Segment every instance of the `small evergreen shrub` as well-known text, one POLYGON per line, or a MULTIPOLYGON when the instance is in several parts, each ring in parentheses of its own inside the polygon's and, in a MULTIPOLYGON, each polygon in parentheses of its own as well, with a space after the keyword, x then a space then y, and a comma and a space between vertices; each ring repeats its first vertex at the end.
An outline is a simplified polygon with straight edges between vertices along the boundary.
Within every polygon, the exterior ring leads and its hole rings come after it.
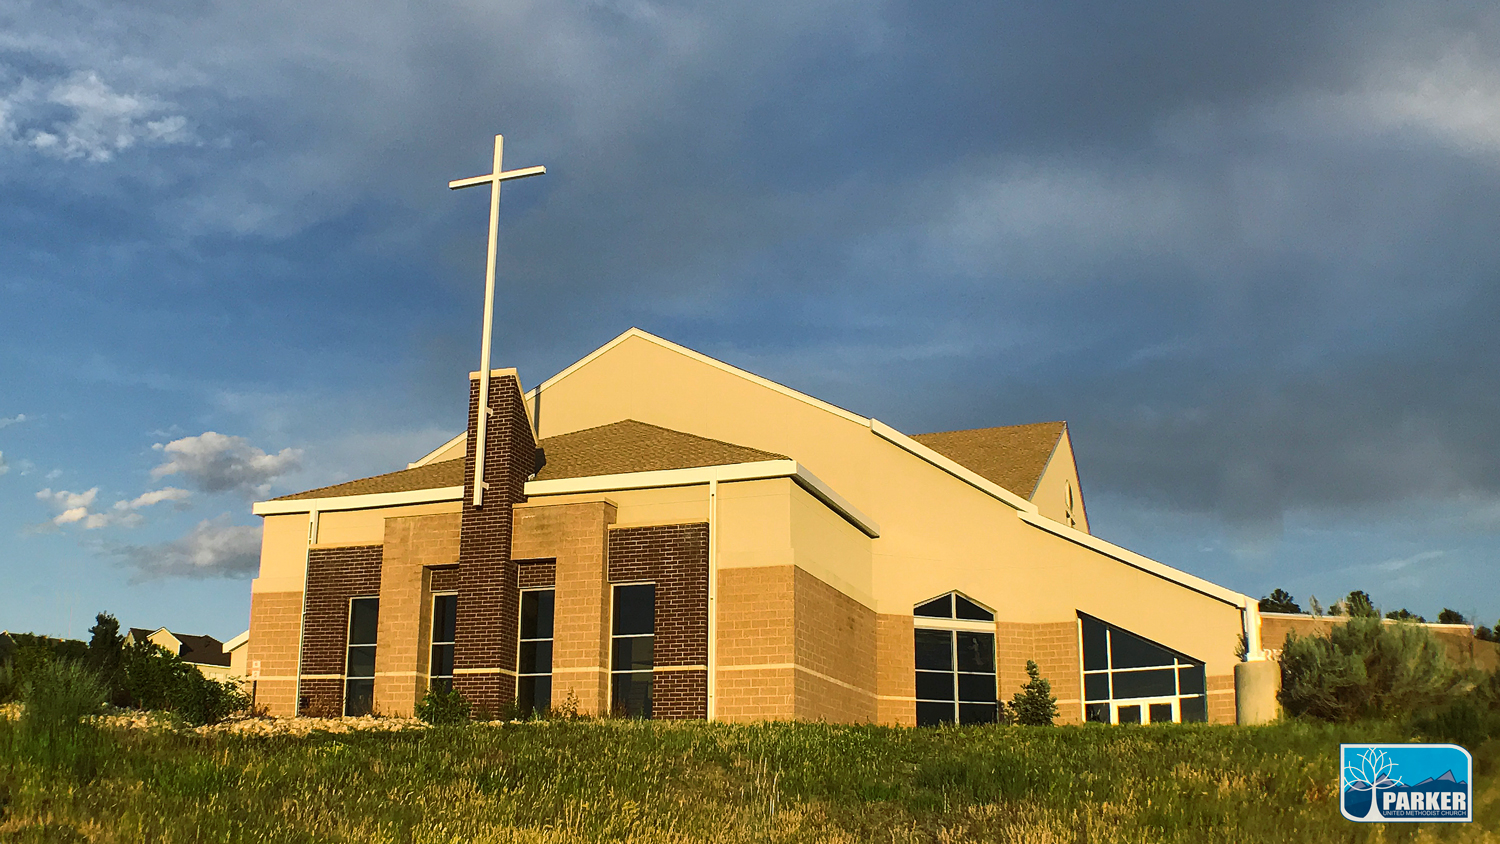
POLYGON ((416 710, 417 717, 424 722, 434 725, 457 725, 467 723, 471 720, 471 707, 469 702, 457 689, 445 692, 429 690, 417 705, 416 710))
POLYGON ((1354 615, 1347 623, 1333 627, 1328 637, 1288 635, 1281 658, 1282 689, 1278 697, 1288 714, 1345 722, 1365 718, 1401 718, 1436 707, 1449 699, 1461 677, 1448 661, 1443 648, 1424 627, 1408 623, 1385 624, 1377 617, 1354 615))
POLYGON ((1012 723, 1022 726, 1052 726, 1057 713, 1056 698, 1050 693, 1050 682, 1040 677, 1038 665, 1033 660, 1027 660, 1026 669, 1029 680, 1014 696, 1007 710, 1006 717, 1012 723))

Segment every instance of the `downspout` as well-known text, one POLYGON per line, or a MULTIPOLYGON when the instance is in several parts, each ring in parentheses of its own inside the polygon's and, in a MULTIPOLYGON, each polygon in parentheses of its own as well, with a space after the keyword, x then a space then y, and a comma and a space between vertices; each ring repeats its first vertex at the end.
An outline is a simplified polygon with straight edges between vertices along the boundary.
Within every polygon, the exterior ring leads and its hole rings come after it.
POLYGON ((715 720, 716 710, 716 680, 717 666, 716 655, 717 633, 717 611, 716 607, 717 595, 717 479, 710 479, 708 486, 708 600, 707 695, 706 716, 709 721, 715 720))
POLYGON ((1245 603, 1242 607, 1243 628, 1245 637, 1246 647, 1245 661, 1262 661, 1266 659, 1266 654, 1262 647, 1261 634, 1261 619, 1258 607, 1258 601, 1246 596, 1245 603))
POLYGON ((304 553, 304 580, 299 621, 299 632, 293 702, 293 718, 300 715, 302 657, 305 639, 305 629, 311 546, 317 542, 319 527, 319 510, 310 508, 308 515, 307 546, 304 553))

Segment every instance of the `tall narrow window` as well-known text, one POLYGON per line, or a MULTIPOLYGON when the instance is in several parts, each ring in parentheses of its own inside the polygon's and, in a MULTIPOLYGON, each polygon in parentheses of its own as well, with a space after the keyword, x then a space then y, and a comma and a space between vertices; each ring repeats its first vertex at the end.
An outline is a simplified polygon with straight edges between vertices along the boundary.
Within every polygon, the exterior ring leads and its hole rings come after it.
POLYGON ((654 658, 655 584, 615 585, 612 617, 611 708, 614 713, 632 717, 651 718, 651 699, 654 658))
POLYGON ((350 602, 346 668, 345 715, 358 716, 371 714, 373 706, 376 646, 378 623, 378 597, 373 597, 352 598, 350 602))
POLYGON ((526 715, 548 711, 551 703, 551 684, 554 602, 554 590, 523 590, 521 597, 517 697, 518 708, 526 715))
POLYGON ((1103 723, 1205 722, 1207 718, 1205 666, 1200 662, 1088 615, 1079 613, 1083 649, 1085 720, 1103 723))
POLYGON ((914 610, 915 622, 916 713, 919 726, 953 723, 968 724, 994 722, 998 714, 995 660, 995 642, 992 612, 958 593, 950 593, 919 605, 914 610))
POLYGON ((453 683, 454 650, 456 637, 456 606, 458 597, 456 593, 447 593, 433 595, 431 626, 431 648, 429 669, 430 687, 434 692, 445 693, 451 691, 453 683))

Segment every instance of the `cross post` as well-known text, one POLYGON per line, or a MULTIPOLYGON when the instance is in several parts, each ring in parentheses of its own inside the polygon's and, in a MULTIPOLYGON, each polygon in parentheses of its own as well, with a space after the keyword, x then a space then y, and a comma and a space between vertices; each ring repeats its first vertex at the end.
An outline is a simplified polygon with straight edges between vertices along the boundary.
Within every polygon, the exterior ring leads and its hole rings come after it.
POLYGON ((480 367, 480 391, 477 416, 476 458, 473 497, 473 506, 482 506, 484 490, 489 486, 484 481, 484 473, 488 420, 492 412, 489 407, 490 365, 494 293, 496 272, 498 224, 501 184, 504 181, 546 174, 545 166, 530 167, 506 172, 502 170, 503 134, 495 136, 492 170, 489 174, 450 181, 449 188, 454 190, 488 184, 491 189, 487 256, 480 367))

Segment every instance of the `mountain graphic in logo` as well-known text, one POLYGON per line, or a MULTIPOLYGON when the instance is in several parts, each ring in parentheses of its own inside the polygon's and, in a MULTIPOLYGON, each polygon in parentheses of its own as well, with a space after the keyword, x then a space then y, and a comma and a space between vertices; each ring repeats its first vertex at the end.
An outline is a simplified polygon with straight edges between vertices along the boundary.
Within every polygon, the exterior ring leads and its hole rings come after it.
POLYGON ((1467 751, 1454 745, 1342 745, 1341 754, 1344 765, 1341 780, 1341 811, 1346 818, 1360 822, 1467 821, 1472 819, 1472 790, 1469 783, 1472 761, 1467 751), (1407 773, 1420 779, 1410 784, 1405 781, 1407 773), (1429 772, 1443 771, 1435 776, 1429 772))

